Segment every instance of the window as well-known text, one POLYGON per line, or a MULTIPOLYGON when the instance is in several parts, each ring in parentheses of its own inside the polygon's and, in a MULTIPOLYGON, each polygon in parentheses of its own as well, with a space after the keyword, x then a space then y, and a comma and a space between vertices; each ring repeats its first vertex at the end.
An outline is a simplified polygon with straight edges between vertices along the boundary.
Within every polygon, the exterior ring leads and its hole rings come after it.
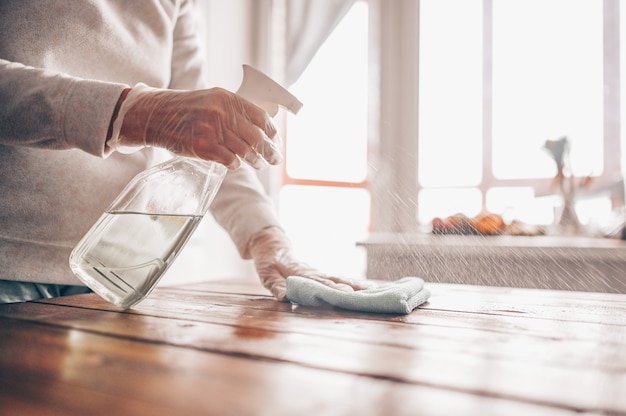
POLYGON ((345 274, 360 274, 364 268, 364 253, 354 245, 369 232, 409 232, 426 225, 434 218, 462 212, 471 217, 485 210, 533 224, 551 224, 559 201, 550 185, 557 169, 542 147, 545 142, 567 136, 572 144, 572 163, 575 175, 594 175, 593 187, 580 197, 576 210, 584 224, 602 220, 623 203, 621 123, 626 119, 626 109, 620 107, 626 63, 619 64, 626 55, 626 34, 619 29, 626 15, 618 0, 395 0, 358 1, 333 33, 293 89, 306 105, 301 114, 287 121, 285 180, 280 195, 280 215, 302 256, 320 267, 345 274))
MULTIPOLYGON (((458 212, 474 215, 485 209, 537 224, 551 224, 556 202, 549 184, 557 171, 542 147, 545 142, 567 136, 571 144, 572 167, 576 176, 595 176, 595 189, 610 188, 620 177, 619 152, 611 152, 606 149, 619 149, 619 131, 614 125, 620 103, 605 99, 605 93, 619 85, 619 78, 611 68, 617 68, 619 34, 612 21, 611 3, 588 0, 446 0, 420 0, 420 61, 419 190, 420 221, 425 224, 435 216, 448 215, 458 212)), ((582 220, 588 222, 593 215, 607 215, 611 211, 610 194, 584 194, 577 208, 582 220)))
POLYGON ((365 253, 355 246, 356 241, 366 238, 370 221, 370 196, 367 186, 367 107, 368 43, 367 38, 368 10, 366 2, 357 1, 317 53, 305 72, 290 89, 305 105, 297 116, 288 115, 285 143, 285 158, 282 187, 279 194, 279 212, 282 223, 293 241, 294 247, 300 258, 329 273, 358 277, 364 275, 365 253))

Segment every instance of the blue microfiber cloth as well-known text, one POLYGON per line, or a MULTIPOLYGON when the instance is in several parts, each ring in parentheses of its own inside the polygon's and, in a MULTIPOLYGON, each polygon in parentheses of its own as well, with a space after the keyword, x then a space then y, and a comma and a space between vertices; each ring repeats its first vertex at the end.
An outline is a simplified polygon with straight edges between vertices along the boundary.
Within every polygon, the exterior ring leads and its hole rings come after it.
POLYGON ((347 292, 332 288, 313 280, 297 276, 291 276, 286 279, 286 296, 291 302, 306 306, 334 306, 345 309, 362 312, 408 314, 414 309, 428 300, 430 293, 424 286, 424 281, 417 277, 404 277, 398 280, 383 284, 376 288, 347 292))

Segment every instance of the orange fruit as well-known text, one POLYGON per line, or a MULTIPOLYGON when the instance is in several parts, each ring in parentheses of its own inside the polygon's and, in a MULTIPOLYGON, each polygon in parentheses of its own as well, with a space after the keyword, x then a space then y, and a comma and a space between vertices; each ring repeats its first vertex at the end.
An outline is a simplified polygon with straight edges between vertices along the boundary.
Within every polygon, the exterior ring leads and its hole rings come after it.
POLYGON ((479 233, 488 235, 492 235, 501 233, 505 228, 505 223, 500 215, 487 213, 479 215, 471 220, 471 224, 479 233))

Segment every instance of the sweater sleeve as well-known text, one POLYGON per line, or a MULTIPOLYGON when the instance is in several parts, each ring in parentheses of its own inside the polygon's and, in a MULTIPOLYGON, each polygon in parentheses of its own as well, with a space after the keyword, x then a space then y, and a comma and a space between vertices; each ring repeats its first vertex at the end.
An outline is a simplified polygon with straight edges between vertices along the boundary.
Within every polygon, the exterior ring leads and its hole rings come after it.
POLYGON ((252 168, 242 163, 240 168, 228 172, 220 189, 211 205, 210 210, 218 223, 227 230, 243 259, 249 259, 250 255, 246 250, 248 243, 253 235, 265 228, 274 226, 280 227, 273 203, 266 193, 252 168))
POLYGON ((110 120, 120 94, 128 85, 82 79, 47 70, 35 68, 0 59, 0 100, 3 104, 0 108, 0 143, 6 145, 53 149, 79 149, 96 156, 104 156, 105 142, 110 120))

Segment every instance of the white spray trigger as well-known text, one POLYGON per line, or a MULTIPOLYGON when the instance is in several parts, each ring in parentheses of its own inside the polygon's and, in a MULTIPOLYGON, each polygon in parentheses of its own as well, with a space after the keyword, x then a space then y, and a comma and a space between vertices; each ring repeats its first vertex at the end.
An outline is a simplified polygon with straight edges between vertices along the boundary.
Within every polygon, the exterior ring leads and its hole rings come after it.
POLYGON ((277 114, 279 105, 295 114, 301 109, 302 103, 294 96, 283 87, 263 73, 248 65, 243 64, 243 77, 242 82, 236 94, 252 102, 262 108, 272 117, 277 114))

